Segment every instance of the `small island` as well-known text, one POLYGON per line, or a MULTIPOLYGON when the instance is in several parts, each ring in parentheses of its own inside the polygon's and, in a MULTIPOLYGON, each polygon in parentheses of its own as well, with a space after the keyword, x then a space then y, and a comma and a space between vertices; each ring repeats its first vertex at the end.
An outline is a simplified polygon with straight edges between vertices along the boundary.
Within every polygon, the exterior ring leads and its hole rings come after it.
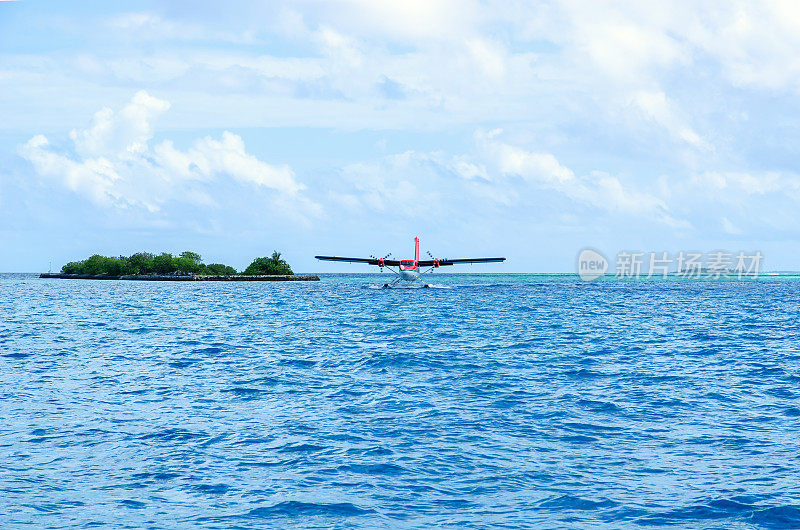
POLYGON ((70 262, 63 266, 60 273, 42 273, 39 278, 74 279, 132 280, 168 281, 318 281, 319 277, 315 275, 296 275, 286 261, 282 259, 280 252, 274 251, 271 257, 259 257, 254 259, 247 268, 238 273, 234 267, 219 263, 205 264, 198 253, 187 251, 175 256, 169 253, 154 254, 147 252, 139 252, 128 256, 110 257, 96 254, 82 261, 70 262))

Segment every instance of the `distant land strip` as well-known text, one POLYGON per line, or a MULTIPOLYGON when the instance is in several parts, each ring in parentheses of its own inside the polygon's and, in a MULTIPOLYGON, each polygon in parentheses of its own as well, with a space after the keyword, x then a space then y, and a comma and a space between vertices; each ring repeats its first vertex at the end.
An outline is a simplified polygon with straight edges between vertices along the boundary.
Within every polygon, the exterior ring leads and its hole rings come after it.
POLYGON ((164 275, 152 274, 130 275, 95 275, 75 274, 53 273, 42 273, 39 278, 54 279, 77 279, 100 280, 129 280, 152 281, 318 281, 321 279, 316 275, 242 275, 238 274, 234 275, 164 275))
POLYGON ((281 257, 281 253, 275 250, 270 257, 256 257, 247 268, 239 272, 233 267, 219 263, 205 264, 200 254, 192 251, 185 251, 176 256, 165 252, 158 254, 147 252, 138 252, 128 256, 111 257, 95 254, 84 260, 69 262, 57 273, 50 272, 41 274, 39 278, 60 279, 122 280, 159 281, 318 281, 319 277, 315 275, 295 275, 288 263, 281 257))

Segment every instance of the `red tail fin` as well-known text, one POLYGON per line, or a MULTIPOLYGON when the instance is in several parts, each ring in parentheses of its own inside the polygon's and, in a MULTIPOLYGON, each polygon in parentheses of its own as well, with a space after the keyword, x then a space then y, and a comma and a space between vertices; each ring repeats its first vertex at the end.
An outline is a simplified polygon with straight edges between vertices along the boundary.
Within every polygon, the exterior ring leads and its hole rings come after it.
POLYGON ((419 261, 419 238, 417 237, 414 238, 415 242, 415 253, 414 257, 416 263, 417 262, 419 261))

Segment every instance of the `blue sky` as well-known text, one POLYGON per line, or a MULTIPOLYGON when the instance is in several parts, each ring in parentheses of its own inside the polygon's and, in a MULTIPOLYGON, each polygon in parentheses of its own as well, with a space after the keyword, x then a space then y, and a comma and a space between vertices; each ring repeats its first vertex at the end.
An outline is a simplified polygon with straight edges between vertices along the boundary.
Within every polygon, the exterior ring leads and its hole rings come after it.
POLYGON ((399 3, 357 1, 241 3, 199 2, 110 2, 82 4, 22 1, 0 4, 0 271, 41 271, 97 252, 116 256, 140 250, 165 251, 197 250, 207 259, 244 267, 252 257, 280 249, 297 271, 355 271, 359 268, 315 262, 314 253, 409 255, 415 234, 437 256, 506 255, 507 264, 470 270, 573 271, 577 251, 589 245, 613 257, 618 251, 761 250, 768 269, 800 269, 800 179, 797 166, 800 153, 800 10, 794 2, 664 2, 411 0, 399 3))

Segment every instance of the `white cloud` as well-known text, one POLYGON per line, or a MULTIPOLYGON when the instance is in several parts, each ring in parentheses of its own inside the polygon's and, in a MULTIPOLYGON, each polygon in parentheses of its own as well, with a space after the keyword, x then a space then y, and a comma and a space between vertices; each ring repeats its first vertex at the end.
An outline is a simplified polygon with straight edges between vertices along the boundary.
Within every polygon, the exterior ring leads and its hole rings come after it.
POLYGON ((728 235, 750 235, 761 232, 766 237, 773 237, 779 233, 795 233, 797 228, 797 210, 800 203, 800 176, 788 172, 766 171, 704 171, 678 178, 667 179, 662 183, 664 187, 663 194, 673 209, 691 217, 698 230, 706 233, 716 231, 728 235))
POLYGON ((359 68, 364 63, 364 55, 355 39, 343 35, 330 28, 324 27, 314 34, 321 46, 323 51, 335 61, 339 61, 349 68, 359 68))
POLYGON ((217 175, 228 175, 241 182, 268 187, 289 194, 295 194, 305 187, 295 181, 293 172, 287 165, 277 166, 269 164, 246 152, 244 143, 241 137, 225 130, 220 141, 209 137, 196 140, 194 146, 186 151, 177 150, 171 141, 165 141, 154 147, 154 161, 172 175, 185 179, 210 180, 217 175))
POLYGON ((800 4, 791 0, 771 0, 756 2, 730 2, 710 0, 699 2, 689 0, 654 4, 630 0, 617 1, 569 0, 556 3, 550 19, 536 27, 538 31, 574 50, 584 53, 594 65, 618 82, 651 85, 673 68, 720 66, 730 82, 735 85, 797 92, 800 88, 800 58, 796 52, 800 43, 800 4), (558 28, 549 33, 547 27, 558 28), (552 18, 561 19, 558 24, 552 18))
POLYGON ((776 172, 721 172, 709 171, 694 176, 689 184, 696 189, 703 189, 709 191, 719 198, 719 191, 728 191, 732 197, 739 197, 743 195, 766 195, 772 193, 777 193, 795 195, 800 191, 800 176, 776 172))
POLYGON ((504 51, 500 45, 485 39, 480 39, 479 38, 466 40, 466 45, 469 52, 480 68, 487 76, 494 78, 501 78, 505 75, 507 66, 504 51))
POLYGON ((625 187, 619 179, 604 172, 594 171, 580 177, 570 169, 561 164, 552 153, 532 151, 500 141, 496 130, 490 135, 476 135, 481 150, 488 155, 489 161, 502 176, 517 176, 534 185, 556 191, 577 202, 594 206, 607 211, 655 219, 672 226, 687 226, 686 222, 677 220, 669 213, 669 209, 664 200, 651 193, 625 187))
POLYGON ((737 227, 726 217, 721 217, 721 221, 723 229, 726 233, 733 235, 740 235, 744 232, 737 227))
POLYGON ((481 179, 487 181, 491 181, 492 180, 485 167, 479 163, 472 162, 468 156, 462 155, 457 155, 453 157, 451 165, 454 172, 461 177, 468 180, 481 179))
POLYGON ((476 133, 476 149, 471 153, 448 156, 443 153, 411 151, 385 156, 374 162, 363 162, 347 165, 340 172, 341 180, 334 184, 339 187, 332 193, 353 211, 367 209, 401 218, 406 216, 428 218, 439 214, 447 218, 463 216, 466 208, 470 211, 492 211, 498 207, 531 209, 533 204, 543 204, 542 192, 554 193, 564 198, 565 214, 581 212, 587 207, 596 208, 610 215, 648 220, 674 228, 687 228, 691 224, 674 216, 659 190, 643 190, 624 183, 619 178, 602 171, 592 171, 585 175, 579 175, 564 165, 550 152, 529 150, 501 140, 502 132, 495 130, 488 133, 476 133))
POLYGON ((742 2, 720 3, 713 9, 698 10, 693 14, 696 22, 679 29, 682 35, 705 53, 719 61, 730 81, 736 85, 775 90, 788 90, 796 93, 800 88, 800 58, 797 53, 800 42, 800 5, 793 1, 771 0, 762 2, 742 2))
POLYGON ((505 182, 492 182, 492 177, 473 154, 452 156, 439 152, 406 151, 401 153, 386 155, 375 161, 348 164, 339 171, 339 179, 331 184, 333 196, 353 213, 376 212, 383 218, 414 223, 425 223, 431 221, 449 222, 463 217, 467 210, 474 216, 479 211, 491 211, 499 205, 508 206, 513 204, 517 191, 508 188, 505 182))
POLYGON ((69 158, 51 151, 49 142, 44 135, 36 135, 20 148, 20 154, 31 162, 39 174, 43 176, 58 178, 68 189, 85 195, 95 202, 106 204, 121 197, 115 189, 115 183, 121 179, 108 159, 101 157, 77 162, 69 158))
POLYGON ((337 2, 326 2, 302 1, 295 4, 303 8, 306 15, 312 21, 323 20, 350 33, 358 33, 371 38, 387 39, 409 43, 418 43, 436 41, 462 39, 465 33, 472 33, 485 12, 475 0, 407 0, 403 2, 376 2, 369 0, 344 0, 337 2))
POLYGON ((73 129, 68 136, 73 142, 76 153, 82 158, 111 157, 126 159, 143 155, 147 150, 147 143, 153 136, 153 121, 170 108, 169 102, 152 97, 144 91, 139 91, 134 96, 130 103, 123 107, 117 115, 108 106, 95 113, 91 127, 83 130, 73 129))
MULTIPOLYGON (((324 3, 303 1, 263 7, 264 16, 253 16, 254 6, 226 8, 224 18, 203 20, 197 13, 122 13, 103 20, 114 33, 105 37, 112 43, 162 42, 156 49, 85 49, 75 56, 49 57, 47 86, 57 85, 58 93, 85 94, 86 83, 97 90, 146 84, 194 106, 191 113, 220 127, 258 125, 252 107, 281 107, 286 124, 358 127, 409 127, 418 121, 443 126, 454 123, 541 118, 542 106, 561 104, 546 116, 553 122, 567 121, 577 113, 604 110, 612 118, 643 93, 664 94, 672 113, 682 120, 669 134, 705 150, 712 135, 690 123, 685 99, 707 98, 701 86, 680 98, 668 85, 677 78, 692 81, 721 67, 732 84, 792 90, 800 89, 800 59, 794 51, 800 46, 799 8, 792 2, 677 2, 656 4, 633 1, 577 0, 529 3, 462 0, 387 2, 346 0, 324 3), (220 33, 259 35, 267 46, 194 47, 175 44, 175 39, 213 39, 220 33), (383 111, 386 104, 376 86, 387 78, 399 84, 409 96, 407 102, 391 102, 395 113, 383 111), (249 99, 223 113, 212 111, 231 90, 248 94, 249 99), (300 112, 306 99, 326 99, 325 111, 300 112), (270 56, 277 35, 285 39, 270 56)), ((6 56, 2 74, 28 86, 41 86, 43 80, 32 75, 42 68, 41 57, 6 56)), ((44 95, 26 98, 32 104, 54 105, 44 95)), ((2 86, 7 94, 32 91, 2 86)), ((44 111, 53 120, 65 113, 44 111)), ((0 107, 9 124, 13 114, 0 107)), ((21 111, 19 120, 30 115, 21 111)))
POLYGON ((117 15, 113 17, 109 20, 109 25, 112 29, 122 31, 149 31, 154 32, 161 36, 165 34, 173 33, 174 34, 177 28, 176 24, 164 21, 161 17, 152 13, 142 12, 130 12, 117 15))
POLYGON ((632 95, 632 102, 643 114, 645 118, 653 121, 666 129, 673 139, 679 142, 684 142, 702 151, 708 151, 713 149, 711 145, 692 129, 678 113, 673 102, 669 100, 664 92, 658 91, 638 91, 632 95))
POLYGON ((30 162, 40 176, 50 178, 100 204, 125 207, 140 206, 155 211, 168 200, 185 201, 207 205, 214 201, 190 184, 230 178, 247 185, 274 190, 276 199, 284 202, 294 200, 305 209, 319 211, 317 206, 299 195, 304 186, 296 181, 294 174, 289 166, 268 164, 247 152, 242 138, 226 130, 219 140, 207 137, 196 140, 193 146, 185 151, 176 148, 169 139, 150 147, 156 118, 170 107, 169 103, 141 91, 117 113, 107 107, 96 113, 88 129, 74 129, 70 134, 74 154, 58 152, 43 135, 37 135, 19 148, 20 154, 30 162))
POLYGON ((108 29, 118 35, 136 41, 206 41, 211 40, 232 43, 252 43, 254 39, 254 32, 250 30, 240 31, 224 31, 210 30, 201 25, 184 21, 179 22, 165 18, 158 14, 151 12, 127 12, 111 16, 105 21, 108 29))
POLYGON ((619 3, 589 1, 559 2, 563 16, 567 17, 567 34, 552 36, 559 42, 564 42, 574 53, 585 55, 601 72, 618 82, 640 84, 642 77, 649 78, 659 69, 667 68, 688 61, 688 48, 659 25, 671 22, 671 14, 656 6, 633 2, 619 3))
POLYGON ((435 165, 431 165, 431 155, 410 151, 404 153, 388 155, 376 162, 362 162, 349 164, 342 168, 341 175, 346 186, 344 194, 349 194, 346 204, 352 207, 356 204, 354 198, 366 207, 376 211, 402 216, 417 215, 433 206, 438 198, 432 190, 438 177, 435 165), (421 185, 426 183, 430 186, 423 189, 421 185))

